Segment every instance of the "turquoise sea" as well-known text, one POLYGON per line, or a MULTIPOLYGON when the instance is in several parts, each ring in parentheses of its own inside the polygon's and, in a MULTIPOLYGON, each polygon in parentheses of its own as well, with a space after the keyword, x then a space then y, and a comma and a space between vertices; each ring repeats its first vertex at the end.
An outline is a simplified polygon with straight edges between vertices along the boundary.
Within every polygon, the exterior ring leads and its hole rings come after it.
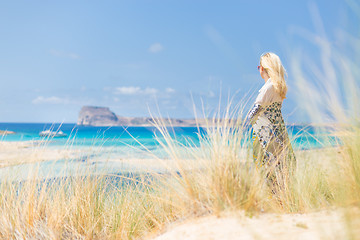
MULTIPOLYGON (((37 163, 29 163, 0 169, 0 179, 5 174, 16 171, 16 179, 23 179, 28 177, 29 169, 37 166, 39 178, 49 178, 67 175, 72 175, 74 171, 78 173, 80 168, 87 172, 89 169, 93 172, 106 170, 105 171, 117 174, 125 172, 143 171, 146 168, 160 172, 162 167, 151 163, 147 165, 142 162, 141 164, 118 161, 122 159, 146 159, 150 162, 154 156, 167 159, 167 155, 163 148, 158 141, 163 139, 159 131, 153 127, 104 127, 78 126, 74 124, 28 123, 0 123, 0 130, 6 130, 16 132, 12 135, 2 135, 0 140, 8 143, 17 142, 31 143, 30 146, 35 146, 33 149, 45 147, 56 151, 59 149, 70 149, 79 152, 77 155, 66 159, 59 159, 55 160, 51 159, 37 163), (52 138, 40 137, 39 132, 49 129, 56 131, 60 130, 65 133, 68 137, 52 138)), ((303 125, 288 125, 287 127, 294 149, 302 150, 326 147, 336 144, 336 139, 331 134, 329 130, 303 125)), ((191 146, 195 147, 199 146, 199 134, 206 135, 206 130, 193 127, 177 127, 168 129, 170 135, 178 141, 184 144, 191 142, 191 146)))
MULTIPOLYGON (((119 126, 113 127, 105 127, 79 126, 75 124, 43 123, 0 123, 0 130, 5 130, 14 131, 15 135, 0 136, 1 141, 47 141, 48 146, 62 146, 70 144, 74 146, 96 146, 125 147, 134 146, 145 147, 151 149, 158 148, 159 144, 155 137, 158 136, 161 140, 161 135, 157 129, 153 127, 123 127, 119 126), (60 130, 67 134, 67 137, 55 138, 49 139, 39 136, 39 132, 49 129, 56 131, 60 130)), ((309 149, 325 147, 330 145, 335 142, 334 138, 330 136, 331 132, 326 130, 307 125, 287 125, 289 135, 292 140, 293 147, 296 149, 309 149)), ((198 134, 206 134, 206 130, 193 127, 175 127, 167 130, 180 141, 185 141, 190 139, 196 145, 198 142, 198 134)))

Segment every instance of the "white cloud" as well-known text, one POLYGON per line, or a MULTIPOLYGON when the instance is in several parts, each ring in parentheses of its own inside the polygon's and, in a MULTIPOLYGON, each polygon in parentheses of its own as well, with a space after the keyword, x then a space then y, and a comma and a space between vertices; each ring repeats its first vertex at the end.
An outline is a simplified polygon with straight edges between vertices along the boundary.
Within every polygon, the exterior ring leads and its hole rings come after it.
POLYGON ((149 87, 143 88, 131 86, 126 86, 128 87, 117 87, 114 92, 115 94, 120 95, 156 95, 159 91, 158 89, 149 87))
POLYGON ((171 88, 166 88, 165 92, 166 90, 166 93, 174 93, 175 91, 175 89, 171 88))
POLYGON ((50 49, 50 54, 57 57, 61 57, 74 59, 78 59, 81 57, 78 54, 70 52, 61 51, 52 49, 51 51, 50 49))
POLYGON ((159 91, 157 89, 153 88, 145 88, 143 91, 143 93, 149 95, 153 95, 157 93, 159 91))
POLYGON ((68 99, 64 98, 60 98, 55 96, 49 97, 38 96, 38 97, 32 100, 32 103, 35 104, 68 104, 71 102, 68 99))
POLYGON ((129 86, 131 87, 117 87, 115 90, 115 94, 124 95, 132 95, 139 94, 141 92, 141 88, 139 87, 135 87, 129 86))
POLYGON ((163 50, 164 49, 162 45, 159 43, 155 43, 151 45, 148 50, 149 50, 149 52, 153 53, 157 53, 163 50))

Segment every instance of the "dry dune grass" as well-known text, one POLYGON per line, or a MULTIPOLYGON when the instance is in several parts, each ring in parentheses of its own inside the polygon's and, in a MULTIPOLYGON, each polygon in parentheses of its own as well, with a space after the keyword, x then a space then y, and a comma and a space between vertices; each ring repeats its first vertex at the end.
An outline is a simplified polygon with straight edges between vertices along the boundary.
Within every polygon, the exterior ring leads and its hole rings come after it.
MULTIPOLYGON (((247 143, 241 139, 243 127, 238 121, 214 121, 206 134, 201 136, 201 145, 195 148, 188 144, 186 154, 178 151, 180 143, 167 135, 169 131, 157 124, 166 141, 162 143, 177 166, 166 174, 148 173, 136 175, 116 175, 102 174, 94 175, 90 173, 84 175, 45 181, 37 178, 35 174, 31 180, 19 182, 2 179, 0 186, 0 237, 6 239, 133 239, 156 235, 166 229, 170 222, 185 222, 189 219, 209 215, 221 216, 225 212, 244 212, 246 216, 260 216, 264 213, 282 214, 289 213, 309 213, 323 209, 359 207, 360 180, 359 135, 359 128, 353 128, 343 136, 344 145, 340 148, 330 148, 323 152, 297 152, 299 163, 293 181, 289 181, 286 190, 274 196, 264 181, 264 177, 256 169, 246 151, 247 143), (193 161, 182 161, 191 157, 193 161)), ((346 211, 346 222, 350 233, 358 228, 358 214, 354 211, 346 211)))
MULTIPOLYGON (((189 219, 206 215, 222 216, 224 212, 242 212, 248 217, 265 214, 307 213, 311 217, 314 211, 338 209, 345 217, 335 221, 344 221, 344 236, 349 239, 359 239, 360 219, 360 152, 359 97, 358 93, 360 76, 356 67, 358 62, 343 55, 338 51, 331 53, 328 42, 320 36, 317 40, 321 52, 322 67, 314 70, 318 77, 320 89, 313 88, 309 91, 311 85, 302 68, 300 55, 294 60, 291 67, 298 83, 299 92, 304 91, 306 98, 303 103, 314 119, 324 121, 330 119, 339 123, 333 130, 338 137, 340 145, 335 148, 315 152, 296 152, 298 162, 295 174, 286 181, 286 186, 273 195, 260 171, 256 170, 249 155, 247 142, 243 140, 243 125, 239 120, 241 115, 241 107, 229 108, 215 116, 213 122, 208 122, 207 134, 200 136, 200 147, 194 147, 190 142, 185 146, 171 137, 168 129, 159 120, 155 124, 164 138, 161 143, 176 166, 166 174, 148 173, 133 175, 84 174, 80 176, 46 181, 36 178, 36 171, 31 180, 18 182, 3 178, 0 184, 0 238, 5 239, 135 239, 155 236, 166 229, 169 223, 184 222, 189 219), (345 104, 336 94, 339 89, 348 89, 345 104), (186 154, 179 152, 180 147, 186 150, 186 154), (183 161, 183 159, 193 159, 193 161, 183 161), (317 96, 322 96, 321 102, 317 96)), ((300 222, 298 227, 303 228, 311 224, 300 222)), ((253 238, 264 239, 261 232, 253 238)), ((360 56, 358 47, 354 47, 356 56, 360 56)), ((360 39, 356 38, 352 41, 358 43, 360 39)), ((325 234, 318 237, 328 239, 325 234)), ((267 224, 268 220, 260 223, 267 224)))

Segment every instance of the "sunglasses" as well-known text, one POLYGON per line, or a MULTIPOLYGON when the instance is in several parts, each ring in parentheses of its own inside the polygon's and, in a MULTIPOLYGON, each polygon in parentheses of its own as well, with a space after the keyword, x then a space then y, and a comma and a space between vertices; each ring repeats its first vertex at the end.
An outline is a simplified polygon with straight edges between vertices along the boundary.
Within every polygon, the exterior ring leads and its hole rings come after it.
POLYGON ((257 66, 258 72, 260 70, 260 66, 257 66))

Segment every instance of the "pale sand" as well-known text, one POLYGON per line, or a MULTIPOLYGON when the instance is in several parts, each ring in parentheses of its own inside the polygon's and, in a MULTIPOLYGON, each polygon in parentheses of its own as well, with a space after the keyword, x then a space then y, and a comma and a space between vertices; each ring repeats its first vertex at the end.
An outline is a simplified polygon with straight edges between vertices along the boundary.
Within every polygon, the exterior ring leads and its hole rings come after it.
MULTIPOLYGON (((339 211, 326 211, 304 214, 285 214, 265 213, 252 217, 248 217, 243 213, 229 213, 222 217, 211 216, 203 217, 187 221, 183 223, 176 223, 168 227, 167 231, 160 236, 147 238, 157 240, 210 240, 261 239, 282 239, 286 240, 291 239, 335 239, 349 239, 347 231, 347 226, 344 220, 343 214, 339 211)), ((360 234, 359 228, 356 234, 360 234)))
MULTIPOLYGON (((105 168, 114 168, 115 170, 136 171, 152 171, 161 172, 178 169, 177 162, 164 158, 161 159, 154 156, 144 154, 143 157, 133 157, 130 152, 128 157, 116 151, 116 147, 97 147, 97 146, 74 148, 70 147, 56 146, 47 146, 40 142, 34 142, 30 141, 26 142, 10 142, 0 141, 0 168, 25 164, 38 163, 46 161, 50 161, 55 162, 59 160, 72 160, 84 162, 84 164, 91 165, 95 163, 99 164, 105 168)), ((184 165, 188 168, 193 168, 193 160, 181 160, 183 165, 184 165)))
MULTIPOLYGON (((346 227, 342 215, 339 211, 332 211, 328 212, 323 212, 304 214, 284 214, 264 213, 251 218, 246 216, 242 213, 224 215, 219 218, 213 216, 209 216, 186 221, 182 223, 175 223, 169 226, 166 232, 154 239, 158 240, 189 239, 193 240, 198 239, 204 240, 209 239, 226 239, 230 240, 235 239, 348 239, 345 231, 346 227)), ((0 142, 0 166, 18 165, 18 164, 65 159, 73 159, 92 154, 104 149, 95 147, 78 149, 72 149, 41 146, 35 142, 0 142)), ((176 162, 169 159, 163 159, 149 158, 145 159, 133 158, 124 158, 109 154, 110 156, 98 158, 91 158, 90 161, 112 163, 122 166, 127 169, 142 170, 165 170, 176 169, 177 165, 176 162)), ((312 160, 315 153, 318 154, 319 158, 326 156, 330 158, 337 158, 340 153, 340 149, 336 148, 301 151, 296 152, 298 159, 305 159, 311 156, 312 160)), ((197 164, 192 160, 183 160, 187 161, 186 166, 191 168, 197 164)))
POLYGON ((27 163, 32 163, 46 161, 75 158, 82 154, 80 150, 69 149, 53 148, 54 147, 41 146, 41 143, 29 141, 30 142, 8 142, 0 141, 0 167, 12 166, 27 163))
MULTIPOLYGON (((8 142, 0 141, 0 167, 12 166, 27 163, 31 163, 47 161, 67 160, 83 158, 91 163, 100 163, 104 165, 108 163, 112 166, 117 165, 118 167, 125 166, 123 167, 130 170, 163 171, 175 170, 179 168, 179 162, 168 158, 158 158, 149 154, 142 157, 134 156, 130 153, 126 156, 121 155, 116 151, 116 147, 96 147, 96 146, 77 148, 67 147, 50 147, 39 142, 8 142)), ((298 159, 317 159, 321 160, 325 157, 329 159, 340 157, 340 148, 325 148, 323 149, 301 151, 296 151, 296 155, 298 159)), ((200 168, 209 162, 205 159, 202 161, 199 159, 194 160, 190 158, 185 158, 180 160, 182 169, 189 169, 200 168)), ((246 158, 246 151, 241 151, 240 159, 245 160, 246 158)), ((329 161, 320 161, 324 163, 329 161)))

